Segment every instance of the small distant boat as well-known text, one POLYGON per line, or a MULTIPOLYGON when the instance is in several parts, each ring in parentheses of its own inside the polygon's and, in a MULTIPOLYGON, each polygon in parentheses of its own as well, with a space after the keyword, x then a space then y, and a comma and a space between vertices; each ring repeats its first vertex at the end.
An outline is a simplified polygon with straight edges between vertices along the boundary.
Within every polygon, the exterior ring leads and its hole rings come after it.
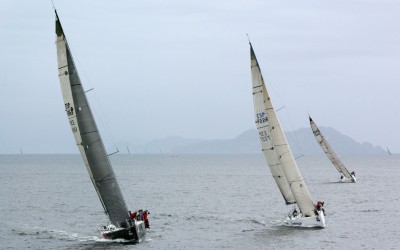
POLYGON ((80 79, 59 18, 55 10, 56 20, 56 39, 59 76, 64 103, 64 107, 74 136, 82 158, 85 164, 91 180, 110 223, 106 226, 99 229, 103 237, 107 239, 123 239, 138 242, 142 241, 145 237, 146 231, 144 222, 140 220, 130 219, 130 215, 120 189, 95 121, 80 79))
POLYGON ((341 176, 339 182, 356 182, 355 172, 354 171, 350 173, 341 161, 327 141, 311 117, 309 115, 310 126, 311 124, 312 131, 318 143, 327 156, 335 167, 341 174, 341 176))
POLYGON ((392 154, 388 148, 387 147, 387 151, 390 157, 392 154))
POLYGON ((287 142, 264 82, 262 74, 251 43, 250 42, 251 67, 253 94, 255 121, 264 155, 270 168, 272 175, 287 205, 298 203, 299 212, 296 208, 285 217, 284 222, 285 226, 298 227, 314 227, 325 228, 325 218, 323 208, 320 207, 323 202, 318 202, 317 206, 314 204, 308 189, 297 165, 287 142))

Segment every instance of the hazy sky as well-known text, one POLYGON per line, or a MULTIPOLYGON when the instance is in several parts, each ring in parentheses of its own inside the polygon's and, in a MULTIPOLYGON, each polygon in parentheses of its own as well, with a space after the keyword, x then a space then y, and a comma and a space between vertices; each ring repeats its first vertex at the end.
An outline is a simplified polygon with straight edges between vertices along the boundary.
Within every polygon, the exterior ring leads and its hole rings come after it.
MULTIPOLYGON (((249 34, 276 108, 286 106, 279 114, 286 131, 309 126, 307 114, 310 113, 318 125, 332 127, 360 142, 367 141, 400 153, 399 133, 400 123, 399 101, 400 85, 400 0, 343 0, 333 1, 315 0, 277 1, 255 0, 207 0, 197 1, 181 0, 111 1, 107 0, 87 1, 54 0, 85 89, 95 88, 88 95, 108 150, 113 151, 113 145, 121 147, 149 142, 153 139, 176 135, 188 138, 221 139, 233 138, 248 129, 255 128, 251 87, 249 46, 245 33, 249 34)), ((25 153, 78 153, 64 109, 57 69, 54 16, 51 1, 3 0, 0 4, 0 102, 2 109, 0 128, 0 153, 18 153, 21 147, 25 153)))

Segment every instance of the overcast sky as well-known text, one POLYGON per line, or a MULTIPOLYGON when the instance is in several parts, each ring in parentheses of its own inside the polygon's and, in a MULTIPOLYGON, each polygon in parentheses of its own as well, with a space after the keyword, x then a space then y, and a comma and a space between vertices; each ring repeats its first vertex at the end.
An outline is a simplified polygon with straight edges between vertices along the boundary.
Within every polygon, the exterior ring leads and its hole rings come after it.
MULTIPOLYGON (((274 1, 258 0, 205 0, 199 1, 179 0, 114 1, 108 0, 86 1, 54 0, 85 89, 95 88, 88 95, 107 148, 147 143, 153 139, 176 135, 188 138, 217 139, 233 138, 248 129, 255 128, 251 87, 250 60, 247 32, 250 37, 276 108, 287 107, 278 113, 286 131, 309 126, 307 114, 310 113, 318 125, 332 127, 360 142, 366 141, 400 153, 399 133, 400 123, 399 101, 400 85, 400 0, 339 0, 335 1, 313 0, 274 1)), ((19 147, 26 153, 78 153, 64 109, 57 69, 54 16, 51 1, 3 0, 0 4, 0 101, 2 112, 0 127, 0 153, 19 153, 19 147)))

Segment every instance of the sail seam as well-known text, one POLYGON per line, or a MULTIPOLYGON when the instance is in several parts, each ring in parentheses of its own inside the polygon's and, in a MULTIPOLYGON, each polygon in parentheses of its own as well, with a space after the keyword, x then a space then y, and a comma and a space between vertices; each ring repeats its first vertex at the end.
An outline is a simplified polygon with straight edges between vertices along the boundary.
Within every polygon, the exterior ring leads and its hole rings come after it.
POLYGON ((273 148, 263 148, 262 151, 269 150, 273 150, 273 148))
POLYGON ((97 180, 95 181, 99 183, 100 182, 102 182, 111 180, 115 180, 115 177, 112 177, 112 178, 97 180))
POLYGON ((91 133, 95 133, 99 131, 97 130, 94 131, 82 132, 81 135, 90 134, 91 133))

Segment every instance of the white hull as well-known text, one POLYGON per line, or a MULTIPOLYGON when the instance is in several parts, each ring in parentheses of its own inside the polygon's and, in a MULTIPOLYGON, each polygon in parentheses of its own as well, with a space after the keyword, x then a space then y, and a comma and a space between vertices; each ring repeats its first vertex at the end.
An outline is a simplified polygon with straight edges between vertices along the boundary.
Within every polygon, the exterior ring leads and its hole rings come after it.
POLYGON ((355 183, 357 182, 356 177, 352 175, 351 178, 348 178, 344 177, 339 180, 339 182, 348 183, 355 183))
POLYGON ((307 217, 303 217, 300 213, 300 215, 295 217, 291 216, 286 218, 284 221, 285 226, 297 227, 308 228, 314 228, 312 227, 321 228, 325 228, 325 220, 324 215, 322 211, 318 211, 318 216, 307 217))

